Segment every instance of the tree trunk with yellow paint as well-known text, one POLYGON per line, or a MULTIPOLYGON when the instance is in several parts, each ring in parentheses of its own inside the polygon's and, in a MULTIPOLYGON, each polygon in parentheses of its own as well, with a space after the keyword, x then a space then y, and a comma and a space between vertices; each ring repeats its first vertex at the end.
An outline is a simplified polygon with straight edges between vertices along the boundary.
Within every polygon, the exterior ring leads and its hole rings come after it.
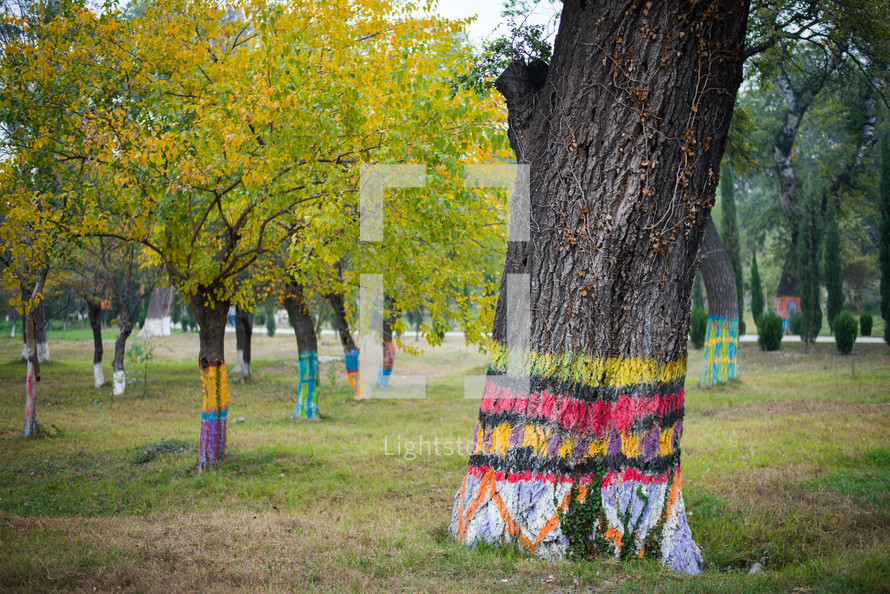
POLYGON ((198 449, 198 472, 214 465, 224 458, 226 442, 227 416, 230 398, 224 356, 224 340, 229 302, 216 300, 212 289, 201 287, 190 300, 198 322, 200 339, 199 364, 202 386, 202 404, 201 427, 198 449))
POLYGON ((651 555, 678 572, 699 573, 701 556, 687 523, 681 487, 679 440, 682 436, 689 314, 696 255, 714 197, 722 154, 741 75, 741 60, 748 7, 746 0, 644 3, 565 0, 551 63, 514 61, 495 83, 508 102, 510 141, 519 162, 530 165, 530 242, 509 242, 493 332, 493 345, 468 471, 456 496, 450 530, 464 546, 517 542, 544 558, 651 555), (528 274, 530 330, 508 315, 507 274, 528 274), (507 336, 529 337, 520 353, 507 343, 507 336), (518 378, 506 376, 508 359, 513 370, 521 362, 518 378))

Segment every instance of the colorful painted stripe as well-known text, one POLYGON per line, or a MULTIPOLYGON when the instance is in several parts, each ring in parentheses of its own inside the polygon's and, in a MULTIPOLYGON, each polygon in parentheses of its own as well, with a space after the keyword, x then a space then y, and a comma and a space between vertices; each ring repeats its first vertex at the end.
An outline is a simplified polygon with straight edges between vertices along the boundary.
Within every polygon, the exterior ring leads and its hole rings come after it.
POLYGON ((582 504, 589 496, 599 496, 601 503, 599 514, 588 537, 592 543, 603 536, 613 556, 654 554, 666 565, 676 571, 692 574, 699 573, 702 560, 700 548, 692 541, 681 490, 681 477, 679 465, 670 469, 655 480, 644 476, 636 477, 625 472, 610 474, 598 485, 590 480, 562 481, 556 476, 553 481, 542 476, 526 477, 506 476, 490 469, 471 466, 457 494, 450 529, 460 543, 469 546, 482 542, 493 544, 516 542, 547 559, 562 558, 568 545, 561 524, 561 514, 571 513, 573 487, 577 487, 577 503, 582 504))
POLYGON ((377 385, 382 388, 387 388, 394 364, 395 354, 395 348, 392 340, 383 341, 383 362, 378 372, 377 381, 377 385))
POLYGON ((655 419, 667 420, 671 425, 674 417, 682 417, 684 405, 685 391, 681 388, 677 393, 651 394, 621 394, 616 399, 590 400, 580 400, 547 391, 535 391, 528 395, 517 395, 508 387, 487 379, 484 386, 480 412, 480 421, 487 425, 497 424, 511 417, 542 423, 546 422, 562 430, 598 435, 609 429, 629 430, 637 426, 639 431, 649 426, 655 419))
POLYGON ((704 345, 704 363, 700 383, 702 387, 710 386, 726 382, 737 377, 738 329, 738 319, 721 318, 714 316, 709 316, 706 337, 704 345))
POLYGON ((775 299, 773 307, 774 312, 783 320, 783 330, 785 335, 791 335, 790 322, 792 315, 800 311, 800 298, 796 296, 780 296, 775 299))
POLYGON ((361 377, 359 371, 359 350, 355 349, 345 354, 345 364, 348 378, 353 389, 353 396, 355 400, 370 398, 370 389, 364 382, 361 377))
POLYGON ((199 460, 198 467, 199 471, 222 460, 225 452, 227 421, 227 416, 229 404, 229 393, 224 362, 217 364, 210 363, 208 367, 201 369, 202 383, 202 406, 201 429, 198 450, 199 460))
POLYGON ((304 414, 307 421, 320 418, 317 404, 319 389, 318 356, 316 351, 299 352, 299 366, 300 378, 298 388, 297 402, 294 411, 289 418, 303 418, 304 414))
POLYGON ((683 428, 686 358, 662 363, 650 358, 598 358, 586 355, 547 354, 514 352, 495 344, 493 349, 467 474, 455 503, 450 531, 468 547, 480 542, 499 543, 515 541, 547 559, 564 557, 569 543, 561 527, 561 514, 570 514, 590 495, 596 492, 602 504, 590 538, 609 543, 615 556, 629 554, 643 555, 649 545, 669 567, 691 573, 699 572, 700 553, 686 524, 679 479, 680 444, 683 428), (528 382, 516 381, 516 369, 526 369, 528 382), (514 374, 505 377, 506 368, 514 374))
POLYGON ((634 468, 646 473, 660 473, 673 464, 679 452, 679 442, 683 428, 681 419, 675 425, 663 430, 654 425, 642 433, 613 431, 603 438, 595 439, 554 431, 552 427, 530 424, 512 425, 505 423, 491 428, 477 424, 473 452, 470 459, 470 464, 487 466, 497 471, 504 470, 515 472, 551 472, 574 476, 586 474, 599 465, 608 470, 634 468))
MULTIPOLYGON (((521 481, 533 481, 551 484, 566 483, 584 485, 590 485, 596 475, 591 474, 578 476, 567 476, 563 474, 526 471, 522 472, 502 471, 496 471, 485 465, 477 465, 469 464, 468 472, 479 477, 488 472, 494 472, 496 480, 513 483, 521 481)), ((602 486, 606 486, 612 482, 616 482, 633 480, 644 484, 657 483, 662 483, 668 480, 674 472, 679 472, 679 466, 675 466, 661 473, 655 474, 644 474, 639 470, 632 468, 620 470, 609 470, 602 478, 602 486)))

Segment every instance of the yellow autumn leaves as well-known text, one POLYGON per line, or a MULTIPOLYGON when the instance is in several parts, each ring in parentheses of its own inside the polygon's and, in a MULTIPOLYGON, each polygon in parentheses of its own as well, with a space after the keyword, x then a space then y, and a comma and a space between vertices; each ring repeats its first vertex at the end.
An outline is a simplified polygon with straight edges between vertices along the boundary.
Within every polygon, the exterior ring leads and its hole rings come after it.
MULTIPOLYGON (((505 159, 504 112, 499 98, 462 89, 456 82, 471 60, 458 35, 464 23, 446 21, 405 3, 358 0, 339 2, 249 0, 225 6, 205 0, 148 3, 138 14, 71 6, 50 18, 16 21, 23 34, 6 48, 0 69, 5 84, 0 106, 11 133, 3 141, 10 158, 1 165, 6 178, 17 180, 0 188, 7 198, 5 242, 18 218, 7 213, 30 208, 22 192, 45 205, 37 210, 70 235, 112 234, 141 243, 184 292, 203 291, 215 298, 248 300, 255 287, 291 274, 318 291, 348 291, 361 272, 383 272, 387 285, 399 288, 403 308, 426 306, 438 319, 450 312, 472 324, 487 324, 483 312, 492 300, 480 272, 496 268, 503 240, 504 194, 463 187, 463 164, 505 159), (358 250, 359 166, 374 163, 423 163, 429 172, 426 189, 388 192, 385 210, 385 243, 358 250), (40 185, 23 173, 37 167, 56 183, 40 185)), ((35 240, 29 243, 32 252, 47 245, 35 240)))

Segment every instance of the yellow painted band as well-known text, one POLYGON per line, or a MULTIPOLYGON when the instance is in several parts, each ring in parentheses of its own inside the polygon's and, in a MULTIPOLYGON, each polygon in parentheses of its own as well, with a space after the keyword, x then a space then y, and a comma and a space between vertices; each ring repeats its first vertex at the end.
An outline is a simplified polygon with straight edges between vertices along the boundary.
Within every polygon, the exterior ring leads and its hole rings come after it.
POLYGON ((210 413, 227 409, 229 405, 229 393, 227 379, 227 375, 224 363, 220 363, 218 367, 211 366, 201 370, 202 388, 203 397, 202 400, 202 408, 203 412, 210 413))
POLYGON ((685 356, 680 359, 660 364, 654 359, 641 357, 633 358, 600 358, 585 354, 565 353, 520 353, 509 349, 497 342, 491 342, 490 363, 493 368, 502 371, 512 368, 518 363, 526 366, 532 375, 542 378, 552 378, 571 381, 593 387, 609 386, 617 387, 630 385, 673 382, 685 378, 687 369, 687 360, 685 356))

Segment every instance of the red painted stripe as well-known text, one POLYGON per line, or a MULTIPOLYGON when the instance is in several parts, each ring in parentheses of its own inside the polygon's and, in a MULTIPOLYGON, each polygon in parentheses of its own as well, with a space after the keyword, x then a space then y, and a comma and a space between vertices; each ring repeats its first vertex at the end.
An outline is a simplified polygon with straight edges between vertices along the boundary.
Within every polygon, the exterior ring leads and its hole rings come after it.
POLYGON ((516 396, 509 388, 501 386, 494 382, 486 381, 481 404, 481 411, 488 414, 509 413, 535 419, 542 418, 568 431, 582 430, 595 434, 601 434, 608 430, 629 431, 636 420, 652 415, 659 417, 683 407, 685 399, 685 389, 676 394, 654 395, 620 395, 618 402, 604 401, 584 402, 565 396, 553 395, 546 391, 516 396))
MULTIPOLYGON (((582 485, 590 485, 595 475, 585 475, 579 476, 550 473, 534 473, 530 471, 515 473, 501 471, 495 473, 495 480, 513 483, 521 481, 532 482, 563 483, 567 482, 582 485)), ((678 475, 681 467, 677 466, 673 469, 656 475, 645 475, 637 469, 631 468, 620 471, 610 471, 603 477, 602 484, 603 488, 614 482, 627 481, 633 481, 645 484, 660 484, 666 482, 675 471, 678 475)), ((480 478, 492 469, 488 466, 470 465, 468 469, 468 473, 480 478)))

